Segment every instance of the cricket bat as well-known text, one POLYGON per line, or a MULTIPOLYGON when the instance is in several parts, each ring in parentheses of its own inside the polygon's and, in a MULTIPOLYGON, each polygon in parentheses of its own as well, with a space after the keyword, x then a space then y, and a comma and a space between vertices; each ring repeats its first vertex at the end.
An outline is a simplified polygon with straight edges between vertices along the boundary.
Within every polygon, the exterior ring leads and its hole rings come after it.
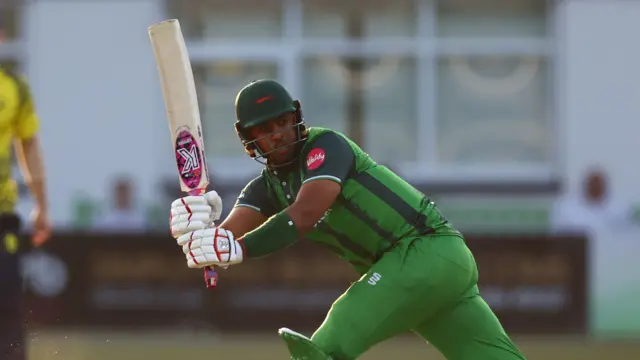
MULTIPOLYGON (((203 140, 197 94, 189 56, 178 19, 169 19, 152 25, 147 29, 150 39, 158 69, 167 118, 173 146, 181 190, 191 195, 201 195, 205 193, 209 184, 209 178, 203 140)), ((207 287, 216 287, 217 275, 212 266, 204 270, 207 287)))

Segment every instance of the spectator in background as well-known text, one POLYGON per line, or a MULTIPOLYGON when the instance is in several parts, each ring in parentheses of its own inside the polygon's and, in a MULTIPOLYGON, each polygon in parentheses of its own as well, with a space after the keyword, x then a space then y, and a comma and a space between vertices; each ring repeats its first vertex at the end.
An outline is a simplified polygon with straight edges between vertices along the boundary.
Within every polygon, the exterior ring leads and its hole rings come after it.
POLYGON ((553 230, 563 232, 585 232, 589 233, 597 229, 629 226, 633 224, 631 207, 627 204, 618 202, 612 195, 606 173, 600 169, 591 169, 587 173, 583 183, 582 193, 578 197, 564 196, 557 200, 552 210, 551 219, 553 230))
POLYGON ((114 191, 112 196, 113 202, 113 208, 107 210, 101 215, 96 220, 93 226, 94 230, 102 232, 139 232, 147 230, 147 223, 144 211, 134 205, 133 186, 132 181, 128 178, 123 177, 117 179, 114 183, 114 191))

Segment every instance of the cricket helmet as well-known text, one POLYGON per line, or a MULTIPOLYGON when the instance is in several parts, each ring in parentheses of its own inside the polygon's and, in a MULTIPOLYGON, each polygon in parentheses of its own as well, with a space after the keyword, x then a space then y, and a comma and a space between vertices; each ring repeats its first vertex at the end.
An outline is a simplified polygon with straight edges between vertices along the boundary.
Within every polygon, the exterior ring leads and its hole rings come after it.
POLYGON ((307 132, 303 117, 301 113, 299 101, 293 99, 285 87, 275 80, 267 79, 253 81, 240 90, 236 97, 235 104, 236 119, 235 126, 236 131, 242 142, 246 152, 253 158, 257 160, 261 158, 266 159, 269 154, 280 149, 275 149, 268 153, 262 152, 257 145, 258 139, 250 139, 248 135, 248 130, 252 127, 260 125, 277 118, 289 112, 295 113, 296 121, 293 126, 297 131, 297 141, 293 144, 287 144, 290 146, 306 140, 307 132))

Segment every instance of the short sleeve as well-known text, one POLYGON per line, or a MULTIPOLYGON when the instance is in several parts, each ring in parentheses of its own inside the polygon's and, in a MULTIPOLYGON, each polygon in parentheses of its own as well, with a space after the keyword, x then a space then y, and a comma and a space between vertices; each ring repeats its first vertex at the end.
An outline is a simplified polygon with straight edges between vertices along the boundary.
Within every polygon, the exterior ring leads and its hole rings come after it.
POLYGON ((352 148, 344 137, 336 133, 329 132, 319 136, 310 146, 305 158, 303 183, 318 179, 326 179, 334 181, 341 184, 347 179, 355 162, 355 156, 352 148))
POLYGON ((271 201, 268 194, 268 190, 263 176, 262 175, 249 182, 241 192, 236 201, 235 207, 249 207, 261 213, 266 217, 270 217, 276 214, 277 212, 271 201))
POLYGON ((37 116, 33 99, 29 86, 24 79, 19 76, 14 77, 20 97, 20 108, 16 119, 14 131, 16 137, 20 139, 28 139, 34 136, 38 130, 39 126, 39 120, 37 116))

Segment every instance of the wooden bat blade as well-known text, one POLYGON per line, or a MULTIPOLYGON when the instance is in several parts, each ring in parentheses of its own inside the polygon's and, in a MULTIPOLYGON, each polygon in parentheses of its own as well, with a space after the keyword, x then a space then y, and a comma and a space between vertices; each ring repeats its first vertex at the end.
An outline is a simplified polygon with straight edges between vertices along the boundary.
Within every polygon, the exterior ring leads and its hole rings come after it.
POLYGON ((209 182, 196 88, 191 64, 179 21, 175 19, 170 19, 152 25, 148 28, 148 32, 156 61, 160 80, 171 137, 174 148, 181 190, 193 194, 200 194, 205 192, 209 182))

